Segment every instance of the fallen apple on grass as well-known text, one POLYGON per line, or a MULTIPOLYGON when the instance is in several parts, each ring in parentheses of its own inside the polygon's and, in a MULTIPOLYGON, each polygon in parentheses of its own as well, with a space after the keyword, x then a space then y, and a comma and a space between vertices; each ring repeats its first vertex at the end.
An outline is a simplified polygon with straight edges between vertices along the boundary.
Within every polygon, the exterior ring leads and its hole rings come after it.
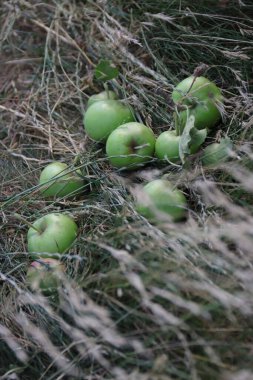
POLYGON ((96 102, 104 100, 116 100, 118 99, 118 95, 113 91, 109 90, 107 91, 103 91, 97 94, 92 95, 88 100, 87 105, 87 107, 89 107, 96 102))
POLYGON ((157 222, 161 221, 165 217, 170 217, 174 221, 179 221, 183 219, 186 215, 186 211, 187 205, 186 199, 184 195, 180 190, 173 188, 170 182, 166 180, 161 179, 157 179, 150 182, 143 187, 143 193, 137 194, 136 208, 138 212, 148 219, 152 222, 157 222))
POLYGON ((212 128, 218 122, 221 117, 221 113, 219 109, 222 105, 223 97, 220 89, 215 84, 204 77, 198 77, 190 76, 179 83, 173 91, 172 94, 172 99, 176 106, 176 110, 174 114, 175 123, 181 134, 188 119, 192 114, 195 118, 195 128, 199 129, 212 128))
POLYGON ((41 187, 40 191, 45 198, 50 198, 70 196, 74 196, 81 192, 84 186, 84 182, 81 171, 69 168, 66 163, 58 162, 52 162, 43 169, 40 176, 39 183, 41 187))
POLYGON ((155 150, 155 154, 157 158, 161 159, 165 159, 173 163, 180 161, 179 151, 179 147, 180 135, 176 135, 176 131, 165 131, 159 135, 156 141, 155 150))
POLYGON ((136 122, 131 122, 122 125, 115 130, 111 133, 107 140, 106 147, 106 152, 109 160, 111 164, 115 167, 119 168, 134 169, 143 164, 149 161, 152 157, 154 153, 155 145, 155 137, 153 131, 149 128, 143 124, 136 122))
MULTIPOLYGON (((172 130, 173 131, 165 131, 159 135, 156 141, 155 149, 155 153, 156 157, 163 160, 167 160, 173 163, 176 163, 180 161, 179 147, 181 135, 177 135, 176 131, 172 130)), ((189 153, 192 154, 196 153, 199 149, 201 145, 205 140, 207 133, 207 129, 201 130, 195 130, 193 134, 189 149, 189 153)))
POLYGON ((87 110, 84 117, 84 125, 87 135, 92 139, 96 141, 105 141, 112 132, 121 125, 128 122, 134 121, 134 115, 132 110, 128 106, 117 100, 106 100, 93 103, 87 110))
POLYGON ((225 162, 229 159, 231 151, 232 151, 233 145, 230 139, 226 138, 222 139, 221 139, 220 143, 213 143, 209 145, 204 149, 200 159, 203 166, 215 166, 221 163, 225 162))
POLYGON ((28 269, 26 279, 27 279, 27 283, 31 289, 36 291, 40 290, 44 296, 48 297, 52 297, 54 300, 57 296, 57 290, 61 284, 61 280, 62 280, 65 269, 64 265, 58 260, 53 259, 49 258, 45 258, 38 261, 33 261, 28 269))
POLYGON ((69 216, 62 214, 51 213, 44 216, 35 221, 29 229, 27 234, 28 248, 28 252, 32 254, 32 257, 36 258, 41 257, 45 258, 52 257, 52 254, 63 253, 67 251, 73 243, 77 236, 77 232, 78 228, 75 222, 69 216))

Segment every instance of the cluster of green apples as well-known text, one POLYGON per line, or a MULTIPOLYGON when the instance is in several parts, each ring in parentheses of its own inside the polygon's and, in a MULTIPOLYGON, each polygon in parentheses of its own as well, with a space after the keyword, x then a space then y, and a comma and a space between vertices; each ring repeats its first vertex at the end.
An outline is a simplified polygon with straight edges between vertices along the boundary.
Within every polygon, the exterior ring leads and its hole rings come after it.
MULTIPOLYGON (((87 108, 84 117, 84 126, 87 134, 92 140, 106 143, 106 153, 111 164, 117 168, 131 170, 138 168, 156 158, 174 163, 180 161, 180 142, 189 117, 194 116, 194 126, 191 130, 189 151, 191 155, 198 151, 205 140, 209 130, 214 127, 221 117, 220 108, 222 104, 222 95, 220 89, 206 78, 191 76, 179 83, 171 94, 175 107, 174 119, 176 129, 163 132, 156 138, 152 129, 136 121, 133 109, 119 99, 116 93, 108 90, 91 96, 88 101, 87 108)), ((59 274, 63 272, 64 268, 60 261, 51 256, 67 252, 77 237, 78 228, 74 220, 67 215, 59 213, 45 215, 30 226, 27 237, 28 243, 28 250, 32 257, 40 260, 32 263, 28 271, 28 280, 32 287, 39 287, 46 294, 50 293, 49 289, 55 288, 58 283, 59 274)), ((143 186, 142 191, 136 194, 136 208, 139 213, 154 223, 168 216, 174 221, 180 221, 186 217, 187 202, 183 192, 172 186, 170 182, 164 179, 156 179, 143 186)), ((41 192, 44 197, 50 199, 71 197, 81 193, 85 183, 81 171, 62 162, 53 162, 45 167, 41 173, 39 183, 41 192)), ((219 143, 211 144, 204 149, 201 159, 203 165, 214 165, 228 158, 231 147, 231 141, 224 139, 219 143)))
MULTIPOLYGON (((145 164, 152 159, 156 151, 156 139, 152 129, 141 123, 135 122, 135 117, 132 109, 118 99, 116 93, 111 91, 104 91, 96 95, 92 95, 88 102, 88 108, 84 117, 84 125, 86 132, 90 138, 96 141, 106 143, 106 152, 109 160, 112 165, 117 168, 131 170, 135 169, 145 164)), ((147 199, 144 199, 149 203, 143 202, 143 197, 136 197, 136 207, 139 213, 154 222, 158 213, 164 212, 174 220, 179 220, 184 217, 186 209, 186 200, 184 194, 177 189, 173 188, 169 181, 163 180, 155 180, 142 187, 147 199)))
MULTIPOLYGON (((104 91, 89 98, 88 107, 84 116, 84 127, 88 136, 94 141, 105 143, 108 159, 113 167, 126 170, 133 170, 153 160, 153 157, 172 163, 180 162, 180 143, 186 124, 190 117, 194 117, 194 126, 190 132, 189 154, 195 154, 200 149, 206 138, 209 130, 214 127, 221 117, 221 111, 223 98, 220 90, 214 83, 203 77, 190 76, 178 84, 172 94, 172 99, 175 105, 175 111, 174 115, 175 129, 163 132, 156 138, 152 129, 141 123, 136 122, 133 110, 119 98, 114 91, 104 91)), ((151 182, 143 187, 143 191, 151 203, 145 205, 142 198, 137 201, 137 210, 146 217, 153 220, 155 209, 168 215, 174 220, 180 220, 185 216, 186 208, 186 200, 182 192, 172 186, 168 181, 160 179, 151 182)), ((229 154, 230 143, 225 138, 222 142, 209 145, 203 152, 201 159, 203 165, 212 165, 226 159, 229 154)))
MULTIPOLYGON (((204 142, 208 134, 221 118, 221 111, 223 107, 223 97, 221 91, 216 84, 201 76, 190 76, 178 84, 172 93, 172 99, 175 105, 174 119, 176 130, 169 132, 173 135, 174 141, 174 157, 170 157, 168 148, 167 157, 178 162, 179 158, 179 150, 180 140, 187 122, 191 116, 194 118, 194 127, 191 131, 191 140, 189 148, 190 154, 197 153, 204 142)), ((203 166, 211 166, 216 165, 227 160, 233 147, 231 142, 227 137, 218 143, 209 144, 203 151, 200 157, 203 166)), ((162 154, 166 150, 161 140, 162 154)), ((162 140, 162 134, 159 138, 162 140)), ((169 144, 166 145, 169 149, 169 144)))

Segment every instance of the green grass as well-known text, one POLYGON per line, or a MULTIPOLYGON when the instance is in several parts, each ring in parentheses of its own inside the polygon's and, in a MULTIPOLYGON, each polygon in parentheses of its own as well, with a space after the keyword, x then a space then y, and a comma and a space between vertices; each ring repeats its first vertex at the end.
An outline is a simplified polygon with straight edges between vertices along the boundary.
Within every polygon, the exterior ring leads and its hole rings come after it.
POLYGON ((22 379, 116 379, 123 380, 206 379, 249 379, 253 377, 251 346, 253 303, 252 272, 253 214, 252 191, 252 60, 253 6, 250 1, 162 1, 130 1, 126 3, 115 0, 102 4, 89 1, 19 1, 16 5, 3 2, 0 6, 1 31, 0 116, 0 282, 0 375, 4 379, 15 377, 22 379), (101 58, 112 60, 120 70, 120 76, 109 84, 135 108, 137 119, 152 127, 156 135, 173 127, 171 92, 176 84, 201 65, 204 74, 221 87, 226 100, 223 121, 210 133, 206 145, 228 135, 233 142, 236 154, 232 161, 215 169, 204 169, 199 163, 198 154, 190 159, 187 167, 160 165, 156 161, 139 171, 124 173, 111 167, 106 158, 103 146, 90 141, 84 132, 82 121, 88 97, 103 88, 93 77, 93 68, 101 58), (26 273, 31 261, 27 252, 26 225, 15 218, 15 212, 31 222, 48 212, 70 212, 78 224, 79 234, 75 245, 62 259, 66 267, 65 277, 59 290, 59 303, 54 305, 37 292, 31 293, 26 284, 26 273), (164 176, 185 193, 189 207, 187 222, 176 224, 169 221, 159 226, 152 226, 134 210, 134 196, 143 182, 164 176), (70 200, 44 201, 37 186, 40 171, 48 163, 57 159, 71 164, 77 158, 88 187, 81 197, 70 200))

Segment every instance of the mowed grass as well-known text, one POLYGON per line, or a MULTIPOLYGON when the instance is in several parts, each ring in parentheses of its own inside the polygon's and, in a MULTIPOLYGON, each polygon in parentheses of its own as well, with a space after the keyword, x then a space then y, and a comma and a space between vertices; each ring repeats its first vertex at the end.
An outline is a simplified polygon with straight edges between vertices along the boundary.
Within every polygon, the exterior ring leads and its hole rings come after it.
POLYGON ((252 66, 253 4, 249 1, 141 1, 117 2, 70 1, 19 1, 0 3, 1 32, 0 109, 0 332, 0 375, 2 379, 117 379, 121 380, 220 379, 247 380, 253 378, 252 349, 253 283, 252 122, 252 66), (153 128, 156 135, 173 127, 171 92, 176 84, 200 67, 204 75, 222 88, 225 100, 222 122, 210 132, 206 145, 227 136, 234 142, 234 154, 230 162, 213 169, 203 168, 199 162, 199 154, 190 157, 186 165, 163 165, 157 161, 139 170, 129 173, 114 170, 107 161, 104 146, 93 142, 86 136, 82 123, 88 96, 104 89, 93 77, 93 69, 101 58, 111 60, 120 70, 120 77, 108 84, 135 109, 136 119, 153 128), (73 216, 79 227, 78 238, 71 250, 60 258, 67 268, 59 292, 59 302, 54 304, 37 292, 31 292, 27 286, 26 273, 31 260, 27 251, 27 226, 15 217, 15 212, 30 222, 49 212, 65 212, 73 216), (188 200, 188 218, 184 223, 174 223, 168 220, 155 227, 135 211, 134 196, 144 182, 164 176, 183 191, 188 200), (74 200, 58 199, 53 202, 44 200, 39 191, 38 180, 41 169, 55 159, 71 165, 75 160, 85 179, 84 194, 74 200))

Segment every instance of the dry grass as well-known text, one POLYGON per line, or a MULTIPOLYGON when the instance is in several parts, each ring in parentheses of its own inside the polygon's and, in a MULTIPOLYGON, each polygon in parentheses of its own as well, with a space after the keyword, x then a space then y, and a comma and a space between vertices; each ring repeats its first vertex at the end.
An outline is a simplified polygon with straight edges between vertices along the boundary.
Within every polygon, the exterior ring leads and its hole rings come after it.
POLYGON ((1 21, 0 124, 0 279, 1 283, 0 302, 0 379, 117 379, 121 380, 216 379, 248 380, 253 378, 252 351, 253 280, 252 129, 252 61, 253 7, 250 1, 205 1, 201 2, 175 1, 129 1, 126 5, 117 0, 100 2, 71 0, 48 2, 18 0, 0 2, 1 21), (160 166, 155 162, 146 168, 130 174, 117 172, 110 167, 105 157, 103 146, 92 143, 83 132, 82 118, 89 95, 102 89, 93 78, 93 67, 101 57, 112 60, 120 69, 121 75, 109 85, 135 107, 137 118, 153 128, 156 134, 173 126, 170 93, 177 82, 190 74, 202 63, 208 64, 204 74, 221 86, 226 97, 224 120, 208 138, 208 143, 228 135, 234 142, 235 152, 231 162, 216 169, 202 169, 196 154, 186 168, 179 166, 160 166), (28 290, 25 278, 30 259, 26 249, 26 226, 14 217, 14 212, 31 221, 50 211, 71 213, 79 225, 79 236, 70 253, 61 258, 68 267, 59 292, 59 304, 53 305, 41 295, 28 290), (188 199, 189 215, 186 222, 177 225, 168 220, 156 228, 135 212, 132 194, 138 190, 141 182, 163 175, 183 190, 188 199), (40 169, 53 160, 61 160, 70 164, 75 158, 87 180, 87 191, 79 199, 71 200, 60 199, 53 203, 42 200, 37 185, 40 169))

